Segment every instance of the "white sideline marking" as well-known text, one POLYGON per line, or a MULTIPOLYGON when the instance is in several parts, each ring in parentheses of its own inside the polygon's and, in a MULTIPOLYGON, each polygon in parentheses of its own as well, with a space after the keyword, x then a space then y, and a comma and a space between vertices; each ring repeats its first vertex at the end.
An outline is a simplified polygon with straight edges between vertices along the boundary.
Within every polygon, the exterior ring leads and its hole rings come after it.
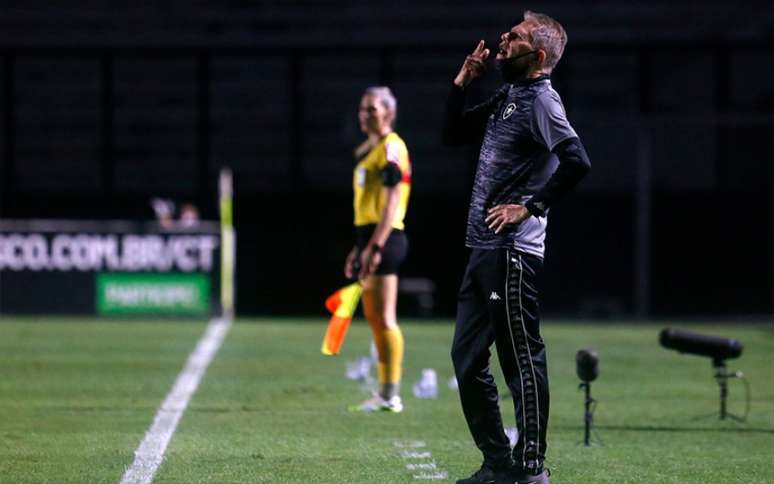
MULTIPOLYGON (((421 460, 418 462, 412 462, 405 464, 405 468, 410 471, 421 471, 418 473, 412 473, 413 480, 444 480, 448 478, 448 472, 438 467, 432 456, 431 452, 427 451, 405 450, 401 450, 400 455, 403 459, 410 460, 421 460), (425 462, 420 461, 425 460, 425 462)), ((396 448, 403 449, 417 449, 426 448, 426 442, 418 440, 411 441, 394 441, 393 444, 396 448)))
POLYGON ((230 319, 213 319, 209 323, 204 334, 199 340, 195 349, 189 356, 183 371, 179 374, 172 389, 167 395, 156 413, 153 423, 135 452, 135 460, 124 474, 120 482, 122 484, 150 484, 163 458, 165 451, 178 423, 208 366, 217 352, 232 323, 230 319))

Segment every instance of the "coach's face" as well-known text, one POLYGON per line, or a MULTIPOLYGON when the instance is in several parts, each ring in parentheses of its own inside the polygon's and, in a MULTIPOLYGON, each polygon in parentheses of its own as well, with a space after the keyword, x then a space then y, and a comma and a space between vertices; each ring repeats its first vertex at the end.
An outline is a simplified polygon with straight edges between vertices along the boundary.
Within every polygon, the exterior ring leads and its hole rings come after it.
POLYGON ((496 64, 502 75, 505 82, 510 83, 515 83, 532 76, 545 57, 544 51, 535 50, 532 45, 532 32, 535 26, 533 22, 524 21, 502 34, 498 52, 495 59, 496 64))
POLYGON ((496 56, 496 60, 502 60, 519 58, 524 59, 524 63, 527 64, 533 59, 528 54, 535 52, 531 44, 531 33, 533 26, 532 22, 524 21, 519 24, 514 26, 511 30, 502 34, 498 52, 496 56))

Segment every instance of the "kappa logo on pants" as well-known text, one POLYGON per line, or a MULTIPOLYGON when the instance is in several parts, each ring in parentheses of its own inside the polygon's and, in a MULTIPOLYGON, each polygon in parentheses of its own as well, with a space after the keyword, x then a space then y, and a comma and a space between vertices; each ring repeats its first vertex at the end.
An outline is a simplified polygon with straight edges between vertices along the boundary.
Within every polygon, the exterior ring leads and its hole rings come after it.
POLYGON ((494 291, 492 291, 491 296, 490 294, 489 300, 501 300, 501 297, 494 291))

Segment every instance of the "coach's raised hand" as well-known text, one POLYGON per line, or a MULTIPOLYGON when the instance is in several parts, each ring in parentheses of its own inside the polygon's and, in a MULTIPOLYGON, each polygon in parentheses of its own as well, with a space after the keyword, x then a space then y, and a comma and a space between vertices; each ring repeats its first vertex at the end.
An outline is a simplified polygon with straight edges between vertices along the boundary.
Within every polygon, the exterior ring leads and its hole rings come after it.
POLYGON ((479 77, 485 73, 486 69, 486 65, 485 63, 490 53, 489 49, 485 48, 485 44, 484 40, 480 40, 477 46, 471 54, 467 56, 458 74, 454 80, 454 84, 460 87, 464 87, 474 79, 479 77))

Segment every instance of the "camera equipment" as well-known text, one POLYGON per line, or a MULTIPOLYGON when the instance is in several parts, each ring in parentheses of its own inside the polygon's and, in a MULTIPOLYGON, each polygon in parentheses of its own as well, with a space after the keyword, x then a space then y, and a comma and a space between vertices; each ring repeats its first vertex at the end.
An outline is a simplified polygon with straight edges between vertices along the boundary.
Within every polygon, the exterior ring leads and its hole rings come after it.
POLYGON ((666 328, 661 331, 659 338, 660 344, 666 348, 677 350, 678 352, 705 356, 713 358, 713 366, 719 366, 715 363, 727 359, 737 358, 742 352, 743 346, 738 340, 714 336, 704 335, 670 328, 666 328))
POLYGON ((720 388, 720 402, 719 419, 724 419, 728 416, 741 421, 745 420, 749 409, 749 388, 742 372, 728 372, 725 360, 739 357, 743 349, 742 343, 735 339, 706 335, 670 328, 664 328, 659 334, 659 342, 663 347, 683 353, 704 356, 712 358, 712 364, 715 371, 715 378, 720 388), (747 409, 744 417, 740 418, 726 411, 726 404, 728 393, 728 378, 739 378, 744 380, 747 392, 747 409))
POLYGON ((576 372, 580 380, 585 383, 588 383, 596 379, 598 375, 598 356, 596 352, 590 349, 582 349, 577 352, 576 357, 576 372))
POLYGON ((597 354, 594 350, 588 349, 580 349, 576 355, 576 372, 582 383, 579 385, 579 389, 585 389, 584 410, 584 424, 585 428, 584 435, 584 446, 590 446, 590 435, 593 424, 593 413, 596 407, 596 401, 591 397, 590 382, 594 380, 599 376, 598 363, 599 359, 597 354))

